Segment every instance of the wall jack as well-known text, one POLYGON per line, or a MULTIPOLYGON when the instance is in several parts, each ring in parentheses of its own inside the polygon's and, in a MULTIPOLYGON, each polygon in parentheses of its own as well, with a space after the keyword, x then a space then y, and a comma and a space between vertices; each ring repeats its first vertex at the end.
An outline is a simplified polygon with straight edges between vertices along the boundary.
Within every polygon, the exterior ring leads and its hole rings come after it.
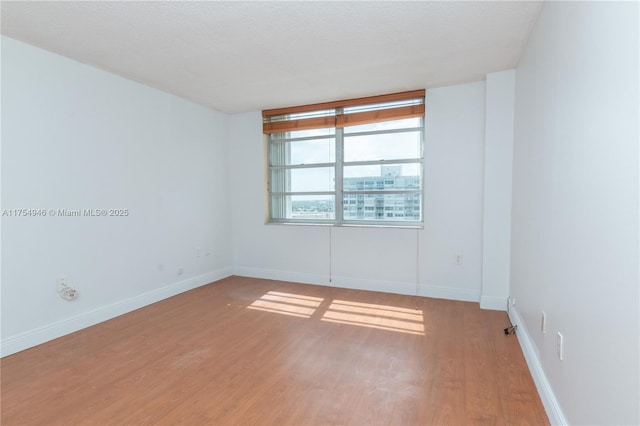
POLYGON ((77 298, 78 294, 77 290, 63 283, 59 285, 58 292, 63 299, 70 301, 74 300, 77 298))
POLYGON ((504 329, 504 334, 507 335, 512 334, 516 334, 517 329, 517 325, 513 325, 515 326, 508 327, 504 329))

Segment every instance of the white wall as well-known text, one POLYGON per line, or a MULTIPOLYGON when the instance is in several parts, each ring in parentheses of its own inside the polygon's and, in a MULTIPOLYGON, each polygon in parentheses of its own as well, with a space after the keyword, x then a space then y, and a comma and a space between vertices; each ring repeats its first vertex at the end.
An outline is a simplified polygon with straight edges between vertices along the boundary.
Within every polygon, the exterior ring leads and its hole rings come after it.
POLYGON ((484 193, 483 216, 483 254, 481 307, 491 309, 505 310, 507 299, 509 295, 511 227, 513 133, 514 117, 515 69, 487 74, 486 84, 486 119, 484 149, 484 193))
POLYGON ((6 355, 229 274, 232 258, 229 248, 231 244, 228 181, 227 116, 158 91, 2 36, 2 209, 46 209, 127 208, 129 217, 2 217, 2 354, 6 355), (79 298, 71 302, 61 299, 56 291, 56 279, 65 275, 79 291, 79 298), (184 268, 184 275, 177 276, 177 267, 184 268))
POLYGON ((482 253, 483 148, 485 109, 485 83, 480 82, 428 90, 426 103, 425 190, 425 230, 341 227, 265 225, 264 193, 265 189, 264 162, 264 144, 259 113, 233 115, 230 120, 231 180, 232 192, 234 272, 239 275, 281 279, 303 282, 411 294, 416 294, 416 248, 419 244, 419 267, 420 295, 478 301, 480 296, 482 253), (453 261, 456 254, 463 254, 463 264, 457 267, 453 261), (330 267, 333 279, 329 283, 330 267))
POLYGON ((513 317, 520 322, 519 336, 554 421, 566 420, 572 424, 639 424, 639 358, 640 331, 639 322, 639 129, 638 3, 590 2, 551 2, 545 4, 517 69, 514 152, 511 278, 511 295, 517 298, 513 317), (561 362, 556 354, 556 334, 559 330, 565 337, 565 359, 561 362), (543 309, 547 315, 547 333, 540 331, 540 314, 543 309))

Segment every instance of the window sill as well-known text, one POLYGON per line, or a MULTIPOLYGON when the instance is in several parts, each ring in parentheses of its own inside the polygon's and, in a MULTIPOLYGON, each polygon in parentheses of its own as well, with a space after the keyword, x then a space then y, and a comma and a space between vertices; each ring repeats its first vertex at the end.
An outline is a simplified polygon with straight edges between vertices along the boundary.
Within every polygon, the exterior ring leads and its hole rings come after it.
POLYGON ((365 223, 361 224, 357 223, 343 223, 339 224, 331 223, 303 222, 291 222, 285 221, 279 222, 265 222, 265 224, 270 226, 274 225, 276 226, 280 225, 285 226, 302 226, 323 227, 346 228, 374 228, 397 229, 408 229, 413 230, 417 229, 420 230, 424 229, 424 224, 381 224, 365 223))

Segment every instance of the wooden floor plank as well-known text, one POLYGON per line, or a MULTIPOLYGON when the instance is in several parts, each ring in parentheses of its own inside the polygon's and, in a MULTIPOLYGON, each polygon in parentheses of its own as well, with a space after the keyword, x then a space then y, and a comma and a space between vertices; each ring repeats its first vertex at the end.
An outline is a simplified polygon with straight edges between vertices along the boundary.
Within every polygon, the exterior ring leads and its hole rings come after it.
POLYGON ((515 336, 505 336, 501 330, 509 324, 506 313, 480 310, 478 304, 238 277, 230 277, 19 353, 1 359, 1 424, 6 425, 154 425, 158 424, 281 425, 382 425, 549 424, 515 336))

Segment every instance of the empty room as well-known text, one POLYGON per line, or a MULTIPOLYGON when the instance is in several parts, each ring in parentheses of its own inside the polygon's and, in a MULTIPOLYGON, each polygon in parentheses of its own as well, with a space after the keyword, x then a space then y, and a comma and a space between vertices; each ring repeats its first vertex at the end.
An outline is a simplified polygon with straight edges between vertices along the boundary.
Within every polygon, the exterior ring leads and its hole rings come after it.
POLYGON ((463 1, 256 2, 232 1, 1 1, 1 19, 1 259, 0 422, 4 425, 547 425, 640 425, 640 2, 463 1))

